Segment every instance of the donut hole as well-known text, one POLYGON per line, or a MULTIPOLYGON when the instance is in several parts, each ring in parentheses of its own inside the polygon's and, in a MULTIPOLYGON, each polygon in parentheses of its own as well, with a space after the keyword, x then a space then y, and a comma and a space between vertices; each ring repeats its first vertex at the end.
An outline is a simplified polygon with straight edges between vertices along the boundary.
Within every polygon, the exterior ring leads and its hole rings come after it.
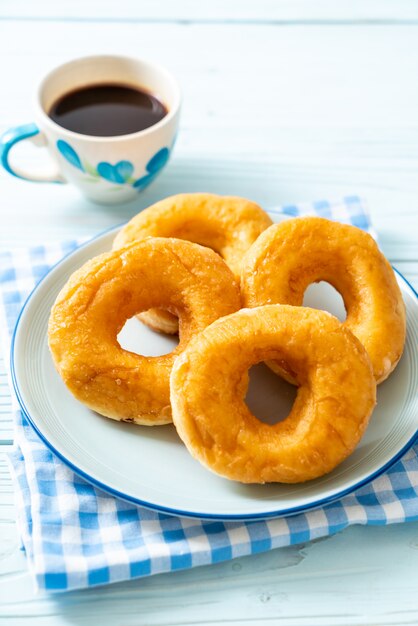
POLYGON ((142 356, 153 357, 161 356, 171 353, 179 344, 179 335, 164 335, 154 331, 142 323, 135 316, 127 320, 117 337, 118 342, 122 349, 135 353, 142 356))
POLYGON ((248 407, 255 417, 260 421, 269 425, 273 425, 287 418, 291 410, 297 395, 298 388, 290 384, 273 372, 263 363, 259 363, 250 367, 249 374, 249 384, 245 400, 248 407))
POLYGON ((343 299, 340 293, 329 283, 321 280, 320 282, 309 285, 305 292, 303 302, 303 306, 321 310, 329 312, 342 322, 345 321, 347 315, 343 299))

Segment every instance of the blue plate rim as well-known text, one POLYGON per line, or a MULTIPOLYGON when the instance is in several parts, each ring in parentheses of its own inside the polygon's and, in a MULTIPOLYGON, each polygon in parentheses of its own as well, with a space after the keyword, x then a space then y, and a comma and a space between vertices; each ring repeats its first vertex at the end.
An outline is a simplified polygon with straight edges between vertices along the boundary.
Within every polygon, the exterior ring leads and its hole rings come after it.
MULTIPOLYGON (((29 423, 46 446, 77 475, 105 492, 137 506, 141 506, 156 512, 174 516, 215 521, 256 521, 291 516, 310 511, 332 503, 368 484, 383 474, 399 460, 418 440, 418 429, 401 449, 393 457, 377 470, 365 478, 350 486, 332 495, 307 504, 289 508, 269 511, 263 513, 222 515, 185 511, 148 502, 126 494, 107 485, 79 468, 62 454, 43 434, 36 424, 25 404, 18 384, 15 365, 15 346, 18 329, 24 314, 32 298, 48 276, 71 256, 100 238, 119 229, 124 224, 118 224, 107 229, 78 246, 55 263, 36 285, 27 298, 18 316, 12 336, 10 354, 10 368, 13 387, 21 409, 29 423)), ((415 289, 399 270, 392 266, 394 270, 410 289, 418 302, 418 293, 415 289)), ((274 209, 268 212, 275 213, 274 209)))

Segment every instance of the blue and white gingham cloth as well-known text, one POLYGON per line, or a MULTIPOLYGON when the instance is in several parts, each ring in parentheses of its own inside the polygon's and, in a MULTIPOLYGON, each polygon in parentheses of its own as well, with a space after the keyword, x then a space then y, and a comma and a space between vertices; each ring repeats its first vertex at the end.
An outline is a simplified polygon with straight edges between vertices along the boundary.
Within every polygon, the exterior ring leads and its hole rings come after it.
MULTIPOLYGON (((217 562, 292 544, 304 542, 340 531, 351 524, 385 524, 418 519, 418 446, 412 449, 386 473, 350 495, 323 508, 290 517, 256 522, 219 522, 175 517, 151 511, 125 502, 105 493, 77 476, 42 443, 25 419, 14 399, 15 449, 10 458, 16 494, 18 523, 29 566, 39 589, 59 591, 88 587, 217 562)), ((8 349, 11 334, 19 312, 30 291, 55 262, 78 245, 76 240, 49 245, 9 251, 0 253, 0 318, 4 349, 8 349)), ((371 232, 370 222, 361 199, 349 197, 337 202, 322 202, 286 207, 278 211, 290 216, 315 214, 353 224, 371 232)))

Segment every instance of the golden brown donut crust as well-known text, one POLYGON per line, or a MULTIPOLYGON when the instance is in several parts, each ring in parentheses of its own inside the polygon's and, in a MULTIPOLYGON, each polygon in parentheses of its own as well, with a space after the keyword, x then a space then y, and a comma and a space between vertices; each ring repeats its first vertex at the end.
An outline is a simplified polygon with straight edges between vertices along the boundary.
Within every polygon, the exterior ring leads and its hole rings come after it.
MULTIPOLYGON (((116 249, 130 242, 148 237, 173 237, 194 242, 211 248, 223 258, 239 282, 242 258, 252 244, 262 232, 272 224, 270 217, 255 203, 242 198, 203 193, 189 193, 169 197, 149 207, 134 217, 123 227, 114 240, 113 248, 116 249)), ((178 320, 167 311, 151 310, 140 314, 139 318, 153 329, 168 333, 176 333, 178 329, 178 320)))
MULTIPOLYGON (((404 302, 393 270, 373 239, 369 234, 355 227, 316 217, 291 219, 272 226, 263 233, 248 252, 243 263, 241 288, 244 305, 250 307, 275 303, 302 306, 305 289, 313 282, 327 281, 342 295, 347 313, 344 325, 352 331, 365 347, 370 357, 377 383, 382 382, 392 372, 402 355, 406 331, 404 302)), ((292 382, 292 373, 285 373, 279 364, 268 364, 292 382)))
POLYGON ((191 337, 219 317, 240 309, 239 289, 230 270, 218 255, 211 250, 189 242, 163 238, 151 238, 141 242, 135 242, 119 250, 103 254, 89 261, 73 274, 60 292, 52 309, 49 321, 49 345, 57 370, 74 396, 92 409, 110 418, 149 425, 171 423, 171 410, 169 396, 169 377, 174 360, 185 348, 191 337), (117 340, 117 336, 127 320, 139 312, 153 307, 165 307, 180 318, 180 343, 172 353, 157 357, 146 357, 122 349, 117 340))
POLYGON ((174 365, 171 376, 171 398, 174 423, 181 438, 193 456, 211 470, 227 478, 247 483, 281 482, 294 483, 313 479, 331 471, 353 451, 367 426, 376 399, 376 386, 370 362, 365 349, 349 330, 328 313, 301 307, 273 305, 252 309, 245 309, 218 320, 193 339, 174 365), (260 422, 250 411, 244 401, 248 384, 248 369, 251 365, 269 359, 285 361, 296 374, 299 387, 296 400, 288 418, 272 426, 260 422))

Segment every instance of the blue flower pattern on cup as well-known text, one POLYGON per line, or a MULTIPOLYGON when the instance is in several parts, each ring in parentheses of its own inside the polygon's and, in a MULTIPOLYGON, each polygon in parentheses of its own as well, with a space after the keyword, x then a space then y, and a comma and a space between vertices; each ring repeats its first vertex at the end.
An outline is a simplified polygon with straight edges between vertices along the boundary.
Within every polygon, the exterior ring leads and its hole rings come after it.
POLYGON ((156 177, 160 170, 164 167, 168 160, 170 152, 168 148, 164 147, 157 152, 150 160, 147 164, 146 167, 148 174, 138 179, 133 183, 133 187, 138 189, 140 191, 145 187, 156 177))
POLYGON ((95 168, 86 162, 82 162, 80 158, 72 146, 63 140, 57 140, 57 147, 64 158, 73 166, 89 176, 91 182, 97 182, 101 178, 111 183, 118 185, 129 185, 140 191, 146 187, 153 180, 168 161, 170 154, 169 148, 165 147, 161 149, 150 159, 146 165, 146 174, 136 179, 133 177, 134 171, 134 167, 132 163, 126 160, 120 161, 115 164, 103 161, 99 163, 95 168))
POLYGON ((133 164, 129 161, 120 161, 114 165, 107 162, 100 162, 97 166, 97 171, 100 176, 106 180, 113 183, 120 184, 124 184, 130 182, 134 169, 133 164))
POLYGON ((63 140, 57 140, 57 147, 58 149, 64 157, 70 164, 84 172, 85 170, 81 162, 79 157, 76 152, 68 143, 63 140))

